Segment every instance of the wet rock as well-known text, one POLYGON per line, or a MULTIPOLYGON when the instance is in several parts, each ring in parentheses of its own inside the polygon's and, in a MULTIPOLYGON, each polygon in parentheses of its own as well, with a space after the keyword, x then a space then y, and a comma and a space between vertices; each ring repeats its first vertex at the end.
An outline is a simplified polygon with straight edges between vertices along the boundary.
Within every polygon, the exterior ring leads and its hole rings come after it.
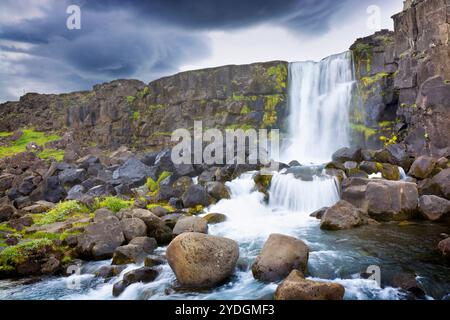
POLYGON ((272 234, 266 242, 261 252, 252 267, 252 271, 254 278, 265 282, 276 282, 287 277, 292 270, 299 270, 304 274, 306 273, 309 254, 309 247, 302 241, 293 237, 277 234, 272 234))
POLYGON ((436 166, 441 169, 446 169, 450 167, 450 163, 449 159, 448 159, 444 157, 437 159, 437 161, 436 166))
POLYGON ((126 266, 122 265, 123 266, 113 265, 109 265, 107 266, 103 266, 98 270, 95 272, 95 276, 106 279, 109 279, 117 276, 120 275, 121 272, 125 270, 126 266))
POLYGON ((173 230, 173 236, 177 236, 183 233, 193 232, 200 233, 205 233, 205 235, 208 231, 208 227, 207 222, 205 219, 198 217, 183 217, 178 220, 173 230))
POLYGON ((424 298, 425 297, 425 293, 423 289, 417 280, 417 276, 416 275, 412 273, 403 272, 395 275, 394 276, 392 280, 392 286, 398 288, 400 288, 406 291, 413 293, 416 297, 420 298, 424 298))
POLYGON ((227 279, 234 272, 239 255, 239 249, 238 245, 235 241, 225 238, 197 233, 184 233, 175 238, 170 244, 166 252, 166 256, 169 264, 176 276, 179 283, 183 286, 201 288, 209 288, 221 283, 227 279))
POLYGON ((165 263, 165 261, 162 257, 153 255, 149 256, 147 256, 144 261, 144 266, 149 267, 155 267, 159 265, 161 265, 165 263))
POLYGON ((115 265, 121 265, 133 263, 140 263, 144 260, 147 255, 152 253, 157 247, 156 239, 145 237, 139 237, 141 238, 136 238, 127 245, 118 247, 114 252, 112 264, 115 265))
POLYGON ((315 218, 321 220, 326 211, 330 208, 327 207, 323 207, 325 208, 322 208, 310 214, 310 217, 314 217, 315 218))
POLYGON ((430 195, 426 195, 419 198, 419 211, 423 218, 428 220, 435 221, 442 219, 446 214, 450 213, 450 201, 436 196, 430 195))
POLYGON ((226 215, 218 213, 208 213, 207 215, 202 218, 209 224, 217 224, 225 222, 227 219, 226 215))
POLYGON ((222 200, 223 199, 228 199, 230 198, 230 194, 228 189, 223 183, 219 182, 208 182, 206 185, 206 190, 209 195, 218 201, 222 200))
POLYGON ((332 156, 332 160, 334 161, 343 163, 347 161, 353 161, 358 162, 362 161, 362 156, 361 149, 359 148, 350 148, 344 147, 346 148, 342 148, 335 152, 332 156))
POLYGON ((338 202, 338 203, 326 210, 321 220, 321 229, 326 230, 342 230, 354 228, 368 223, 369 216, 362 210, 357 208, 347 201, 342 200, 338 202))
POLYGON ((120 223, 122 230, 124 236, 126 241, 129 242, 135 238, 140 237, 146 236, 147 232, 147 227, 143 220, 136 218, 125 218, 127 219, 122 219, 120 223))
POLYGON ((430 194, 440 196, 450 200, 450 168, 443 170, 431 179, 428 184, 423 190, 424 194, 430 194))
POLYGON ((77 251, 82 257, 90 259, 99 260, 112 258, 114 251, 125 242, 125 238, 123 234, 119 219, 107 210, 97 210, 94 222, 87 226, 84 233, 78 236, 77 251))
POLYGON ((448 239, 443 240, 438 244, 438 248, 442 254, 444 256, 450 259, 450 238, 446 238, 448 239))
POLYGON ((275 293, 274 299, 277 300, 342 300, 345 293, 345 289, 342 285, 334 283, 313 281, 304 279, 303 274, 297 270, 293 270, 290 274, 278 287, 275 293))
POLYGON ((208 206, 210 202, 208 194, 203 186, 199 185, 193 185, 188 188, 188 190, 183 194, 182 199, 183 203, 186 208, 191 208, 197 206, 197 205, 208 206))
POLYGON ((172 229, 174 228, 179 219, 185 216, 184 213, 171 213, 161 218, 165 225, 172 229))
POLYGON ((143 267, 142 268, 136 269, 128 272, 124 275, 123 280, 113 285, 113 297, 117 297, 121 295, 129 285, 140 282, 143 283, 148 283, 153 281, 159 276, 159 272, 153 268, 143 267))
POLYGON ((415 160, 410 169, 409 174, 409 175, 419 179, 424 179, 430 176, 433 171, 435 168, 436 164, 436 160, 430 157, 426 156, 421 156, 415 160))
POLYGON ((273 176, 271 175, 263 174, 259 172, 260 173, 256 173, 253 177, 253 179, 255 183, 255 187, 258 192, 260 192, 268 196, 268 192, 272 181, 273 176))

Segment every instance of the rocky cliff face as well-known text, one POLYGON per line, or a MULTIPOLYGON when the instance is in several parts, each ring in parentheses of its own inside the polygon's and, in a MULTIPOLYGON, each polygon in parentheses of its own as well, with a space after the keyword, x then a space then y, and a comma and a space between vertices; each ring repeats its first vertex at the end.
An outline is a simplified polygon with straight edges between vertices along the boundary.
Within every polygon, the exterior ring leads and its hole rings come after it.
POLYGON ((280 127, 286 113, 287 97, 286 99, 288 68, 286 62, 276 61, 249 65, 230 66, 186 72, 154 81, 147 85, 137 80, 119 80, 95 86, 92 91, 57 95, 26 94, 17 102, 8 102, 0 105, 0 131, 10 132, 27 127, 32 127, 39 131, 53 131, 67 134, 71 140, 70 147, 78 151, 84 147, 94 146, 105 149, 113 149, 125 144, 138 150, 160 148, 170 142, 170 136, 173 131, 179 128, 191 129, 195 120, 202 120, 204 128, 263 128, 280 127))
POLYGON ((437 157, 450 155, 450 50, 449 46, 450 28, 450 2, 446 0, 416 0, 409 8, 394 16, 395 32, 381 31, 372 36, 357 40, 351 48, 354 54, 362 106, 362 109, 355 109, 352 119, 354 130, 359 132, 369 146, 382 142, 388 145, 404 139, 410 152, 416 154, 427 154, 437 157))

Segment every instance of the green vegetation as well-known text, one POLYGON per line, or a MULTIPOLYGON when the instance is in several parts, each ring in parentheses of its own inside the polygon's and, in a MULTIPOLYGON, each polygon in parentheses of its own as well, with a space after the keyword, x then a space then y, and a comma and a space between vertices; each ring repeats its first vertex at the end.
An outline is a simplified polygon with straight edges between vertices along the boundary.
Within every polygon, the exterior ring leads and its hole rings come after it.
POLYGON ((355 132, 362 133, 364 136, 366 140, 367 140, 376 134, 377 132, 375 129, 371 128, 370 128, 362 124, 351 124, 351 129, 355 132))
POLYGON ((134 201, 130 200, 124 200, 120 198, 111 196, 110 197, 106 197, 102 199, 96 199, 96 202, 94 206, 95 209, 106 208, 110 210, 115 213, 116 213, 123 209, 127 209, 131 207, 133 205, 134 201))
POLYGON ((38 157, 45 160, 52 158, 53 158, 57 161, 61 162, 64 158, 65 152, 64 150, 46 149, 39 153, 38 152, 38 157))
POLYGON ((145 88, 137 93, 137 97, 141 99, 142 99, 149 95, 150 93, 150 88, 146 86, 145 88))
POLYGON ((275 87, 278 91, 281 91, 287 87, 287 81, 288 73, 287 66, 283 63, 281 63, 276 66, 269 68, 267 72, 267 75, 271 77, 275 77, 276 84, 275 87))
POLYGON ((388 77, 390 74, 388 73, 382 72, 370 77, 365 77, 361 78, 361 83, 362 83, 364 87, 370 87, 372 86, 384 78, 388 77))
POLYGON ((152 112, 157 111, 155 110, 160 110, 165 108, 165 105, 161 104, 154 104, 149 106, 149 111, 152 112))
POLYGON ((62 202, 55 206, 55 208, 44 214, 34 215, 34 222, 38 225, 45 225, 53 223, 58 222, 64 221, 71 216, 78 213, 88 213, 89 209, 85 206, 76 201, 72 200, 70 201, 66 201, 62 202))
POLYGON ((132 117, 134 121, 139 121, 140 119, 140 112, 138 111, 134 111, 132 117))
POLYGON ((370 74, 372 70, 372 63, 373 49, 370 45, 366 43, 358 42, 354 48, 353 49, 354 56, 355 60, 356 70, 357 68, 357 74, 361 74, 361 69, 365 63, 365 67, 368 74, 370 74))
POLYGON ((265 99, 264 113, 262 125, 265 128, 269 128, 273 126, 277 123, 278 118, 277 117, 277 113, 276 108, 283 100, 282 96, 280 95, 272 95, 270 96, 266 96, 265 99))
POLYGON ((247 124, 232 124, 227 126, 226 129, 231 130, 237 130, 242 129, 240 130, 247 131, 253 129, 255 129, 255 127, 251 125, 247 124))
POLYGON ((137 97, 132 96, 128 96, 126 99, 126 100, 129 105, 133 104, 136 98, 137 97))
POLYGON ((398 137, 396 135, 392 135, 390 138, 385 136, 380 136, 379 139, 384 142, 384 146, 386 147, 390 145, 395 144, 397 143, 398 137))
MULTIPOLYGON (((18 140, 13 142, 9 145, 0 147, 0 158, 8 157, 13 156, 19 153, 26 151, 26 146, 31 142, 33 142, 40 146, 42 146, 49 142, 54 141, 61 139, 61 137, 55 134, 48 135, 44 132, 37 132, 32 129, 23 129, 23 134, 18 140)), ((44 156, 47 156, 51 151, 46 152, 48 153, 44 153, 44 156)), ((7 137, 7 133, 3 133, 3 137, 7 137)))
POLYGON ((155 180, 154 180, 150 177, 148 177, 146 184, 146 185, 149 190, 150 195, 156 195, 159 191, 160 187, 160 183, 165 179, 171 175, 171 173, 166 171, 165 171, 163 172, 162 172, 156 182, 155 180))
POLYGON ((147 209, 149 210, 153 209, 157 207, 161 207, 169 211, 170 212, 174 212, 175 210, 174 208, 167 203, 155 203, 147 205, 147 209))
POLYGON ((48 239, 38 239, 18 244, 19 245, 11 246, 6 248, 0 252, 0 267, 7 269, 11 267, 11 265, 17 265, 26 260, 28 256, 40 250, 45 247, 54 245, 52 241, 48 239))
POLYGON ((13 135, 13 133, 11 132, 0 132, 0 138, 3 138, 8 137, 13 135))
POLYGON ((241 111, 241 115, 246 115, 250 113, 251 112, 249 107, 247 106, 249 105, 244 105, 244 106, 241 111))

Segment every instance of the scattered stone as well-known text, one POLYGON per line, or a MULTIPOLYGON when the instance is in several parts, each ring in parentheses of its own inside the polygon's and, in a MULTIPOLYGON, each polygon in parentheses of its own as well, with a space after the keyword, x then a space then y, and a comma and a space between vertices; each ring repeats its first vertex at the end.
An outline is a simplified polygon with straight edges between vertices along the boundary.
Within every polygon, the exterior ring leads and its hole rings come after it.
POLYGON ((330 208, 327 207, 323 207, 325 208, 322 208, 310 214, 310 217, 314 217, 315 218, 321 220, 326 211, 330 208))
POLYGON ((354 228, 363 225, 367 224, 369 218, 367 214, 362 210, 357 208, 347 201, 342 200, 330 208, 326 210, 321 220, 321 229, 326 230, 342 230, 354 228))
POLYGON ((157 244, 155 239, 146 237, 141 237, 133 239, 128 245, 118 247, 114 252, 112 264, 115 265, 121 265, 133 263, 141 263, 144 259, 146 255, 150 254, 157 248, 157 244))
POLYGON ((438 244, 438 248, 444 256, 450 259, 450 238, 446 238, 448 239, 443 240, 438 244))
POLYGON ((227 218, 226 215, 218 213, 210 213, 203 217, 203 219, 207 221, 208 224, 218 224, 226 221, 227 218))
POLYGON ((345 163, 343 162, 350 161, 360 162, 363 160, 362 157, 361 149, 359 148, 350 148, 344 147, 346 148, 342 148, 335 152, 332 156, 332 160, 338 162, 345 163))
POLYGON ((182 199, 185 208, 191 208, 197 206, 197 205, 208 206, 210 202, 209 203, 209 198, 208 194, 202 185, 191 185, 185 193, 183 194, 182 199))
POLYGON ((109 265, 107 266, 103 266, 98 270, 95 273, 96 276, 101 278, 108 279, 118 276, 123 271, 126 269, 126 266, 122 265, 123 266, 113 265, 109 265))
POLYGON ((113 297, 117 297, 121 295, 129 285, 140 282, 144 283, 148 283, 153 281, 159 276, 159 272, 153 268, 143 267, 142 268, 136 269, 126 273, 123 277, 123 280, 113 285, 113 297))
POLYGON ((147 235, 147 227, 143 220, 136 218, 125 218, 127 219, 122 219, 120 223, 122 230, 124 236, 126 241, 129 242, 135 238, 139 237, 143 237, 147 235))
POLYGON ((153 255, 149 256, 147 256, 144 261, 144 266, 149 267, 155 267, 161 265, 165 263, 165 261, 162 257, 153 255))
POLYGON ((230 198, 230 194, 228 189, 223 183, 219 182, 208 182, 206 185, 206 189, 209 195, 218 201, 222 200, 223 199, 228 199, 230 198))
POLYGON ((435 168, 436 164, 436 160, 430 157, 426 156, 421 156, 415 160, 410 169, 409 174, 410 175, 416 178, 420 179, 424 179, 430 176, 433 171, 435 168))
POLYGON ((304 279, 303 274, 297 270, 293 270, 289 275, 278 287, 275 293, 274 299, 277 300, 342 300, 345 293, 345 288, 341 285, 336 283, 312 281, 304 279))

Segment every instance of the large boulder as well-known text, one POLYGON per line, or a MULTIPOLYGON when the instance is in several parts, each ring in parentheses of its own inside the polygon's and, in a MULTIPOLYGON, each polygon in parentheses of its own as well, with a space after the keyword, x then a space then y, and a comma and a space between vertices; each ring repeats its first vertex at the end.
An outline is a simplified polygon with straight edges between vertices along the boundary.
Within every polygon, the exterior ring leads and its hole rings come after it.
POLYGON ((202 233, 206 234, 208 231, 208 227, 207 222, 204 218, 192 216, 190 217, 185 217, 181 218, 177 221, 173 230, 173 235, 176 236, 180 235, 180 234, 189 232, 202 233))
POLYGON ((94 222, 87 226, 84 233, 78 236, 77 243, 77 250, 81 257, 97 260, 107 259, 112 258, 114 251, 125 242, 125 238, 123 234, 119 219, 113 215, 113 213, 105 209, 97 210, 94 222))
POLYGON ((342 199, 352 204, 362 210, 369 213, 370 217, 377 220, 386 221, 394 220, 399 221, 406 220, 414 217, 417 211, 418 199, 418 193, 417 184, 403 181, 392 181, 377 179, 351 178, 343 180, 342 187, 342 199))
POLYGON ((191 185, 185 193, 183 194, 182 199, 183 203, 186 208, 189 208, 197 206, 197 205, 208 206, 210 202, 209 200, 209 196, 204 187, 200 185, 191 185))
POLYGON ((155 181, 158 179, 159 169, 156 167, 151 167, 147 166, 136 158, 133 157, 125 162, 125 163, 113 172, 113 179, 115 180, 130 181, 132 186, 138 187, 144 184, 149 176, 155 181))
POLYGON ((436 164, 436 160, 430 157, 426 156, 420 156, 415 160, 410 169, 409 174, 409 175, 419 179, 424 179, 430 176, 435 168, 436 164))
POLYGON ((450 201, 440 197, 431 195, 424 195, 419 198, 419 211, 423 218, 428 220, 435 221, 440 220, 445 215, 450 212, 450 201))
POLYGON ((59 173, 59 179, 64 186, 71 187, 73 186, 81 183, 87 179, 87 173, 85 169, 67 168, 65 170, 59 173))
POLYGON ((147 232, 147 227, 143 220, 142 220, 138 218, 125 218, 127 219, 122 219, 120 223, 125 238, 127 242, 129 242, 135 238, 140 237, 142 237, 146 236, 147 232))
POLYGON ((279 234, 272 234, 266 242, 261 252, 252 267, 253 276, 257 279, 266 282, 276 282, 286 278, 292 270, 299 270, 305 274, 307 270, 307 266, 309 255, 309 247, 302 241, 293 237, 279 234))
POLYGON ((321 220, 321 229, 326 230, 342 230, 354 228, 368 223, 369 218, 366 212, 354 206, 350 203, 346 201, 342 200, 336 204, 325 211, 321 220))
POLYGON ((290 274, 277 288, 274 298, 276 300, 342 300, 345 293, 345 289, 342 285, 334 283, 312 281, 304 279, 303 274, 297 270, 293 270, 290 274))
POLYGON ((426 194, 432 194, 443 197, 450 200, 450 168, 443 170, 431 179, 427 188, 425 191, 426 194))
POLYGON ((167 248, 166 255, 169 264, 176 276, 178 281, 182 286, 202 288, 210 288, 226 280, 234 272, 239 255, 239 249, 238 245, 235 241, 225 238, 198 233, 183 233, 174 239, 167 248))

